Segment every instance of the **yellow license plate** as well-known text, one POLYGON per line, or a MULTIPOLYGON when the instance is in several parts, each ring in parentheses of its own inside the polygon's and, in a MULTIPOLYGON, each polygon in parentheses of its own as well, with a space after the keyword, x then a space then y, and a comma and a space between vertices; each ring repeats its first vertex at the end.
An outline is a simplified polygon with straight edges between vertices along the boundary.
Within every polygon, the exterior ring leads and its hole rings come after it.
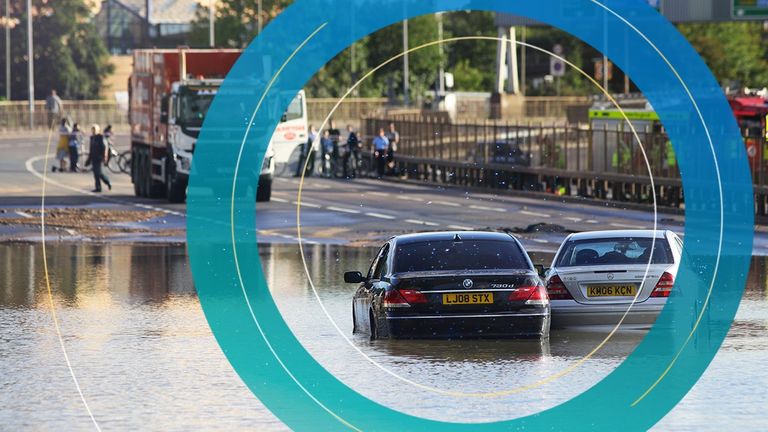
POLYGON ((637 288, 635 285, 591 285, 587 287, 587 297, 632 297, 636 296, 637 288))
POLYGON ((443 305, 457 305, 480 304, 493 304, 493 293, 452 293, 448 294, 443 294, 443 305))

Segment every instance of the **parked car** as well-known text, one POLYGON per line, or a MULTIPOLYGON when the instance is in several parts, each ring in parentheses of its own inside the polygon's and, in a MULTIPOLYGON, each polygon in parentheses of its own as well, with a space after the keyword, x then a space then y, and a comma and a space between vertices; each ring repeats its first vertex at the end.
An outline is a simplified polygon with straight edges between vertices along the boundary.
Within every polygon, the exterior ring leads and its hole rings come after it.
POLYGON ((673 231, 634 230, 603 231, 572 234, 565 239, 554 258, 551 269, 547 273, 546 284, 552 311, 552 326, 557 327, 567 327, 591 325, 616 325, 629 310, 622 324, 650 325, 654 322, 672 292, 682 253, 682 241, 673 231))
POLYGON ((479 142, 469 151, 467 158, 469 162, 480 164, 485 162, 486 149, 487 149, 488 163, 509 165, 523 167, 530 167, 532 156, 521 148, 520 144, 517 139, 511 139, 507 141, 479 142))
POLYGON ((366 275, 359 272, 347 272, 344 276, 345 282, 360 284, 354 295, 352 307, 354 332, 368 334, 372 338, 482 338, 515 337, 546 338, 549 334, 549 303, 544 286, 527 253, 518 240, 509 234, 490 232, 439 232, 403 235, 391 238, 379 250, 366 275))

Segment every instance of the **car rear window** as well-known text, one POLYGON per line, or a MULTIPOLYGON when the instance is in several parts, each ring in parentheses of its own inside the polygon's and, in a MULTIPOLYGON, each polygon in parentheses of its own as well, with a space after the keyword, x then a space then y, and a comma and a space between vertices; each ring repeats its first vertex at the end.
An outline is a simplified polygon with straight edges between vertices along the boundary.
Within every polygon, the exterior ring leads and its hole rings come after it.
POLYGON ((486 270, 517 269, 529 269, 529 263, 522 250, 515 241, 485 240, 465 240, 460 242, 446 241, 417 242, 398 245, 396 249, 395 262, 395 272, 448 271, 486 270))
POLYGON ((664 239, 656 239, 655 246, 651 251, 653 238, 638 238, 625 237, 621 238, 587 239, 566 242, 556 263, 558 267, 601 265, 647 264, 652 255, 652 264, 673 264, 673 257, 668 242, 664 239))

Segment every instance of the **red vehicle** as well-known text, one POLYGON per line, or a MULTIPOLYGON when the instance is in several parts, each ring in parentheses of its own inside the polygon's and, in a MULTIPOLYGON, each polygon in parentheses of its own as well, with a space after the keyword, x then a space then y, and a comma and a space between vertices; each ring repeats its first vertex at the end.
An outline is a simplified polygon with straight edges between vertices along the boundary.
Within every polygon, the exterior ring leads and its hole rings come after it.
POLYGON ((768 118, 768 102, 762 97, 754 95, 737 95, 729 97, 729 102, 737 121, 743 135, 750 164, 751 171, 755 173, 759 171, 761 163, 768 155, 766 147, 768 136, 768 132, 766 128, 766 121, 768 118))
MULTIPOLYGON (((192 49, 149 49, 133 51, 134 69, 129 82, 129 92, 132 156, 131 173, 135 194, 142 197, 167 197, 170 202, 184 202, 193 153, 206 113, 224 78, 241 54, 241 50, 227 49, 206 50, 192 49)), ((266 170, 262 167, 257 199, 261 201, 269 200, 274 163, 269 156, 265 159, 266 170)))

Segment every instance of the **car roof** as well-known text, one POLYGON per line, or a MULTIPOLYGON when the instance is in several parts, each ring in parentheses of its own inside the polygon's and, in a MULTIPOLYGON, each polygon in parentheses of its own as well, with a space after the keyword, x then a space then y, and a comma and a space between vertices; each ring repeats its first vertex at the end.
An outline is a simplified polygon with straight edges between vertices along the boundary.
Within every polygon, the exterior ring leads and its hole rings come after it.
POLYGON ((622 237, 643 238, 650 238, 654 237, 661 238, 665 238, 667 230, 642 230, 607 230, 603 231, 591 231, 572 234, 569 238, 569 240, 601 239, 622 237))
POLYGON ((509 241, 515 241, 513 237, 509 234, 501 232, 475 231, 443 231, 441 232, 429 232, 408 234, 392 237, 397 244, 404 244, 435 241, 452 241, 457 234, 463 240, 486 240, 509 241))

